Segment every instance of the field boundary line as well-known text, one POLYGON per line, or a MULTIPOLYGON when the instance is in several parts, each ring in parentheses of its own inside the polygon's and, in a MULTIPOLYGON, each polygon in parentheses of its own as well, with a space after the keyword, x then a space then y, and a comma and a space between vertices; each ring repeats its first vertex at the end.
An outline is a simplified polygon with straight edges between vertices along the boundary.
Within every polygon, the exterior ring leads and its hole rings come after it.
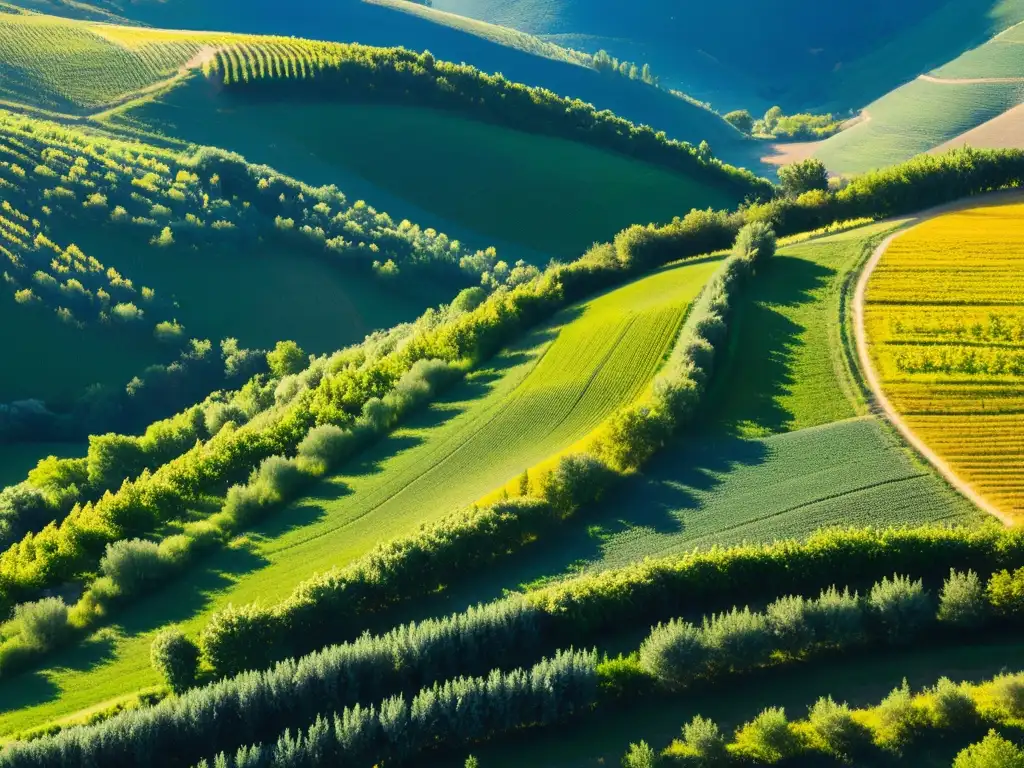
POLYGON ((912 217, 906 226, 887 236, 875 249, 862 271, 857 283, 853 304, 854 330, 858 360, 873 403, 873 410, 892 424, 911 447, 940 473, 951 486, 977 507, 1010 527, 1017 522, 1009 515, 991 503, 958 475, 948 463, 943 459, 914 432, 886 396, 869 353, 865 320, 865 300, 867 285, 872 274, 891 244, 898 238, 936 216, 956 210, 978 206, 986 201, 1019 194, 1019 190, 980 196, 929 210, 912 217))

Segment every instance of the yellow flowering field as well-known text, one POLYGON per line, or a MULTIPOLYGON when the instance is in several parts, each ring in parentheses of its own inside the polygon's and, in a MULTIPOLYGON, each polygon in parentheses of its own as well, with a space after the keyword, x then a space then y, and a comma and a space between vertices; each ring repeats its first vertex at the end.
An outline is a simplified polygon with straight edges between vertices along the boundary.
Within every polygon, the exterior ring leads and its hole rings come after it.
POLYGON ((1000 204, 951 213, 929 220, 892 242, 868 282, 864 319, 873 361, 889 400, 903 415, 908 425, 965 480, 997 507, 1012 515, 1024 516, 1024 204, 1000 204))

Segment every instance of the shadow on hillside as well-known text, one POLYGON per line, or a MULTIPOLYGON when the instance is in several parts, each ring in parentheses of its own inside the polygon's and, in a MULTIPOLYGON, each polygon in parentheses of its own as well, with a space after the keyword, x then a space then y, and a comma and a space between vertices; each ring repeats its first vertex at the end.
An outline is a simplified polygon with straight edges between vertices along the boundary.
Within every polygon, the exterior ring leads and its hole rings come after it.
POLYGON ((826 287, 835 275, 835 271, 804 259, 781 255, 774 258, 767 269, 755 278, 749 293, 736 307, 728 355, 716 374, 707 398, 701 429, 708 432, 724 431, 730 434, 783 431, 794 416, 778 399, 790 393, 794 378, 793 363, 797 350, 805 344, 799 337, 806 329, 781 312, 780 308, 792 308, 814 301, 815 293, 826 287))
MULTIPOLYGON (((233 548, 220 551, 197 565, 185 578, 172 581, 167 586, 148 595, 117 616, 116 628, 129 638, 154 630, 162 626, 187 620, 208 606, 213 595, 222 590, 240 576, 262 567, 267 562, 248 548, 233 548)), ((48 656, 42 667, 6 681, 0 688, 0 713, 45 703, 59 697, 62 691, 45 676, 45 671, 53 669, 88 672, 115 659, 115 641, 107 629, 61 652, 48 656)))

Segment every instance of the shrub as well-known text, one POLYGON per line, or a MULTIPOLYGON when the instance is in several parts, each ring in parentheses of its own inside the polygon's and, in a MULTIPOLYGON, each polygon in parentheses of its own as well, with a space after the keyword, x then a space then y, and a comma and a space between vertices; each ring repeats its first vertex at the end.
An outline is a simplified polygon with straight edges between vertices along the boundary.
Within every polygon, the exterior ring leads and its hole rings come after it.
POLYGON ((951 569, 949 578, 944 582, 939 601, 938 620, 954 627, 966 629, 976 628, 984 624, 990 614, 990 606, 986 598, 985 591, 977 574, 973 571, 961 572, 951 569))
POLYGON ((1020 568, 1012 572, 1006 570, 993 574, 987 586, 986 592, 990 603, 998 614, 1009 617, 1024 615, 1024 568, 1020 568))
POLYGON ((232 422, 239 426, 245 424, 248 420, 248 416, 242 408, 236 405, 228 403, 213 403, 206 409, 204 421, 207 432, 211 435, 215 435, 219 433, 226 423, 232 422))
POLYGON ((794 756, 799 753, 801 746, 800 738, 794 731, 787 719, 783 708, 774 707, 763 710, 755 719, 741 727, 736 734, 735 741, 737 752, 749 758, 766 763, 774 763, 794 756))
POLYGON ((297 451, 298 456, 318 464, 325 472, 336 467, 350 455, 355 447, 356 437, 352 431, 345 430, 333 424, 327 424, 310 429, 306 436, 298 446, 297 451))
POLYGON ((908 577, 895 575, 891 579, 884 578, 873 586, 868 597, 868 606, 873 619, 879 624, 882 632, 891 644, 903 644, 911 642, 924 627, 935 619, 931 603, 921 580, 913 581, 908 577))
POLYGON ((768 622, 764 614, 754 613, 747 608, 740 610, 734 607, 731 611, 718 614, 704 620, 703 631, 703 641, 710 654, 712 664, 720 671, 733 670, 740 671, 750 669, 766 662, 774 649, 768 622))
POLYGON ((847 758, 867 745, 870 741, 870 731, 853 718, 850 708, 846 703, 838 704, 830 696, 820 698, 809 710, 808 721, 814 733, 829 753, 841 758, 847 758))
POLYGON ((158 544, 140 539, 121 540, 106 546, 106 553, 100 563, 100 571, 112 580, 120 595, 129 596, 138 594, 162 578, 167 570, 167 565, 161 557, 158 544))
POLYGON ((288 500, 294 497, 307 481, 307 476, 303 473, 296 460, 278 456, 271 456, 263 460, 256 474, 255 484, 259 487, 272 499, 276 502, 288 500))
POLYGON ((623 768, 655 768, 656 762, 656 755, 654 751, 646 742, 641 740, 638 744, 630 744, 629 751, 623 756, 622 763, 623 768))
POLYGON ((925 716, 914 700, 906 680, 904 680, 901 686, 894 689, 877 707, 879 726, 877 737, 879 742, 891 748, 899 749, 906 745, 925 724, 925 716))
POLYGON ((1024 768, 1024 750, 1002 737, 995 730, 991 730, 982 741, 966 748, 956 756, 952 768, 1024 768))
POLYGON ((726 748, 726 741, 717 724, 711 720, 697 715, 687 724, 682 727, 682 741, 679 749, 672 752, 691 758, 687 761, 701 768, 715 768, 729 764, 729 754, 726 748))
POLYGON ((807 621, 812 629, 817 642, 843 648, 851 647, 865 639, 864 614, 857 594, 845 589, 841 593, 833 586, 822 591, 817 600, 806 603, 807 621))
POLYGON ((808 601, 799 596, 787 596, 773 602, 765 609, 768 626, 773 637, 775 648, 794 655, 798 654, 812 645, 815 638, 814 628, 808 618, 808 601))
POLYGON ((996 705, 1002 708, 1014 718, 1024 717, 1024 678, 1020 675, 1000 675, 993 680, 991 688, 993 701, 996 705))
POLYGON ((542 495, 560 515, 568 516, 584 505, 596 502, 611 482, 614 476, 610 468, 592 454, 578 453, 562 457, 553 471, 544 477, 542 484, 542 495))
POLYGON ((828 190, 828 173, 826 167, 820 160, 813 158, 781 167, 777 173, 784 192, 791 197, 798 197, 802 194, 814 190, 828 190))
POLYGON ((180 630, 168 629, 157 635, 151 646, 151 664, 162 677, 176 694, 182 693, 195 683, 199 657, 199 650, 195 643, 186 637, 180 630))
POLYGON ((291 374, 296 374, 303 370, 309 363, 309 359, 298 344, 293 341, 281 341, 276 344, 275 349, 267 354, 267 361, 274 376, 279 379, 291 374))
POLYGON ((755 265, 760 264, 774 256, 776 249, 776 236, 772 227, 768 222, 756 221, 745 225, 740 229, 732 250, 732 255, 750 262, 755 265))
POLYGON ((640 661, 643 668, 650 674, 669 685, 680 686, 688 683, 705 672, 711 656, 710 650, 705 644, 703 631, 691 624, 680 620, 675 620, 657 626, 644 641, 640 649, 640 661))
POLYGON ((14 627, 20 635, 25 646, 41 652, 50 650, 64 642, 71 634, 72 628, 69 622, 68 606, 58 597, 49 597, 35 602, 22 604, 15 607, 13 618, 14 627))
POLYGON ((939 727, 954 732, 961 732, 977 725, 979 718, 977 707, 971 695, 960 685, 955 684, 948 678, 942 677, 930 692, 935 724, 939 727))

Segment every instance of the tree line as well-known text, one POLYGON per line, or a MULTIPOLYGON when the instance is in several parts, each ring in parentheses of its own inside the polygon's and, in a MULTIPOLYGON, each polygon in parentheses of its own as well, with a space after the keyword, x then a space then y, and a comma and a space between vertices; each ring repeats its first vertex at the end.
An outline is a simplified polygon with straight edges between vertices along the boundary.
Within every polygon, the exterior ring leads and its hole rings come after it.
MULTIPOLYGON (((503 697, 519 689, 501 670, 514 666, 515 659, 500 656, 502 649, 517 648, 517 637, 500 629, 512 625, 525 637, 536 630, 523 602, 506 604, 506 611, 477 609, 473 617, 480 631, 472 638, 460 635, 469 624, 432 622, 320 652, 262 673, 248 672, 212 686, 188 690, 149 709, 128 711, 96 725, 70 729, 25 744, 15 743, 0 755, 0 765, 44 766, 66 761, 105 765, 180 764, 204 752, 226 752, 222 760, 259 760, 241 765, 317 765, 348 753, 336 751, 347 739, 306 742, 306 737, 322 729, 331 712, 356 712, 360 696, 373 697, 394 678, 388 662, 392 649, 402 652, 401 659, 427 663, 412 673, 406 668, 389 700, 405 702, 403 690, 418 683, 420 674, 439 673, 458 664, 460 647, 494 654, 498 664, 474 686, 465 687, 465 677, 450 683, 428 679, 408 711, 433 713, 424 719, 404 720, 393 740, 353 739, 370 751, 358 755, 367 761, 404 760, 427 747, 476 739, 527 725, 549 723, 597 705, 688 687, 698 681, 717 680, 764 667, 792 664, 810 657, 977 638, 979 632, 1013 630, 1024 618, 1024 570, 995 572, 986 582, 972 571, 948 571, 937 595, 928 591, 922 581, 896 575, 874 582, 863 595, 829 586, 813 599, 794 594, 776 599, 759 612, 738 608, 706 615, 699 624, 677 619, 654 626, 635 654, 598 663, 595 655, 563 652, 533 668, 543 683, 531 687, 548 698, 519 707, 503 697), (267 742, 266 734, 276 732, 298 753, 280 752, 282 741, 267 742), (448 712, 448 725, 437 731, 437 706, 448 712), (450 687, 469 704, 444 703, 450 687), (558 668, 567 671, 566 679, 551 681, 558 668), (392 753, 396 740, 411 747, 392 753), (502 680, 501 685, 483 686, 484 680, 502 680), (496 716, 502 727, 485 724, 496 716), (318 752, 316 744, 328 745, 328 752, 318 752), (242 746, 255 736, 255 746, 242 746)), ((466 657, 470 667, 487 663, 478 655, 466 657)))

